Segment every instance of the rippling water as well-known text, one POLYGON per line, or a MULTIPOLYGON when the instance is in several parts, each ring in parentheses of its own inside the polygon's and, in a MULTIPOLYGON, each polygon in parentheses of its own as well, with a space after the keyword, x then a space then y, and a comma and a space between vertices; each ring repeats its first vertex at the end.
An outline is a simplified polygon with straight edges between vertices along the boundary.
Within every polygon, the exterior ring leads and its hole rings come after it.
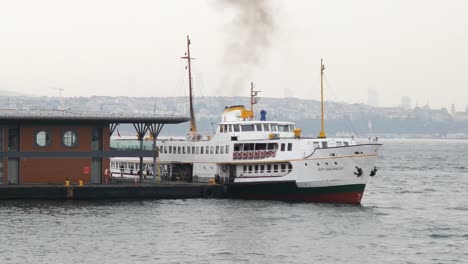
POLYGON ((218 200, 166 200, 81 202, 73 201, 0 201, 0 263, 280 263, 468 263, 468 141, 414 140, 384 141, 384 150, 378 162, 379 172, 369 183, 361 206, 322 204, 295 204, 266 201, 218 200))

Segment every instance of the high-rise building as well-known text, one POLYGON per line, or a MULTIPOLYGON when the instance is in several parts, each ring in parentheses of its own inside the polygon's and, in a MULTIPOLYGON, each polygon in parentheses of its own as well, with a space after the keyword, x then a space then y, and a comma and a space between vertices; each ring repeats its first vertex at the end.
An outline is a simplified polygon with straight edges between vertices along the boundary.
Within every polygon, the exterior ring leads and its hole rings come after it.
POLYGON ((379 94, 378 90, 374 89, 369 89, 368 92, 368 105, 375 107, 378 107, 379 105, 379 94))
POLYGON ((411 98, 408 96, 402 96, 401 99, 401 104, 400 106, 405 109, 410 109, 411 107, 411 98))

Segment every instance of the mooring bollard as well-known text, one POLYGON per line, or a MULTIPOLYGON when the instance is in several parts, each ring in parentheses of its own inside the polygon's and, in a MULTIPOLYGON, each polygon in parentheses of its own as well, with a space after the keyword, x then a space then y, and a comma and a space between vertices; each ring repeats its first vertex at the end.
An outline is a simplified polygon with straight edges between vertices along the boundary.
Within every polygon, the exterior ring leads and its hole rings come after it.
POLYGON ((83 186, 83 181, 81 180, 79 180, 79 186, 83 186))
POLYGON ((67 180, 65 180, 65 186, 70 186, 70 182, 67 178, 67 180))

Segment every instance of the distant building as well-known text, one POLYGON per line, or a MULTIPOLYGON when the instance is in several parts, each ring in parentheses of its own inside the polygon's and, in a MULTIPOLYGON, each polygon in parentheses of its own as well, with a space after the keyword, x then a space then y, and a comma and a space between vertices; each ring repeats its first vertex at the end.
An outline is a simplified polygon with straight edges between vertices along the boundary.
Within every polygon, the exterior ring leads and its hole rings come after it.
POLYGON ((379 94, 378 90, 374 89, 369 89, 368 92, 368 105, 375 107, 378 107, 379 105, 379 94))
POLYGON ((465 112, 468 113, 468 104, 465 108, 465 112))
POLYGON ((408 96, 402 96, 401 99, 401 104, 400 106, 405 109, 410 109, 411 107, 411 98, 408 96))
POLYGON ((452 103, 451 110, 451 115, 454 116, 456 112, 455 107, 454 103, 453 105, 452 103))

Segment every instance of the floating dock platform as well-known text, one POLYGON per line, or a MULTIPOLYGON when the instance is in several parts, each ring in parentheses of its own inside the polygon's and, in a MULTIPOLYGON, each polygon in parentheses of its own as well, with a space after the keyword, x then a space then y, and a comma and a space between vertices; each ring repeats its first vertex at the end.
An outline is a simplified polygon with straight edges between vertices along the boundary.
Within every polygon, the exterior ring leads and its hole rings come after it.
POLYGON ((76 185, 64 186, 66 185, 12 185, 0 186, 0 200, 26 199, 63 200, 95 200, 118 199, 183 199, 206 198, 226 198, 225 186, 216 184, 172 183, 140 184, 101 184, 80 186, 76 185))

